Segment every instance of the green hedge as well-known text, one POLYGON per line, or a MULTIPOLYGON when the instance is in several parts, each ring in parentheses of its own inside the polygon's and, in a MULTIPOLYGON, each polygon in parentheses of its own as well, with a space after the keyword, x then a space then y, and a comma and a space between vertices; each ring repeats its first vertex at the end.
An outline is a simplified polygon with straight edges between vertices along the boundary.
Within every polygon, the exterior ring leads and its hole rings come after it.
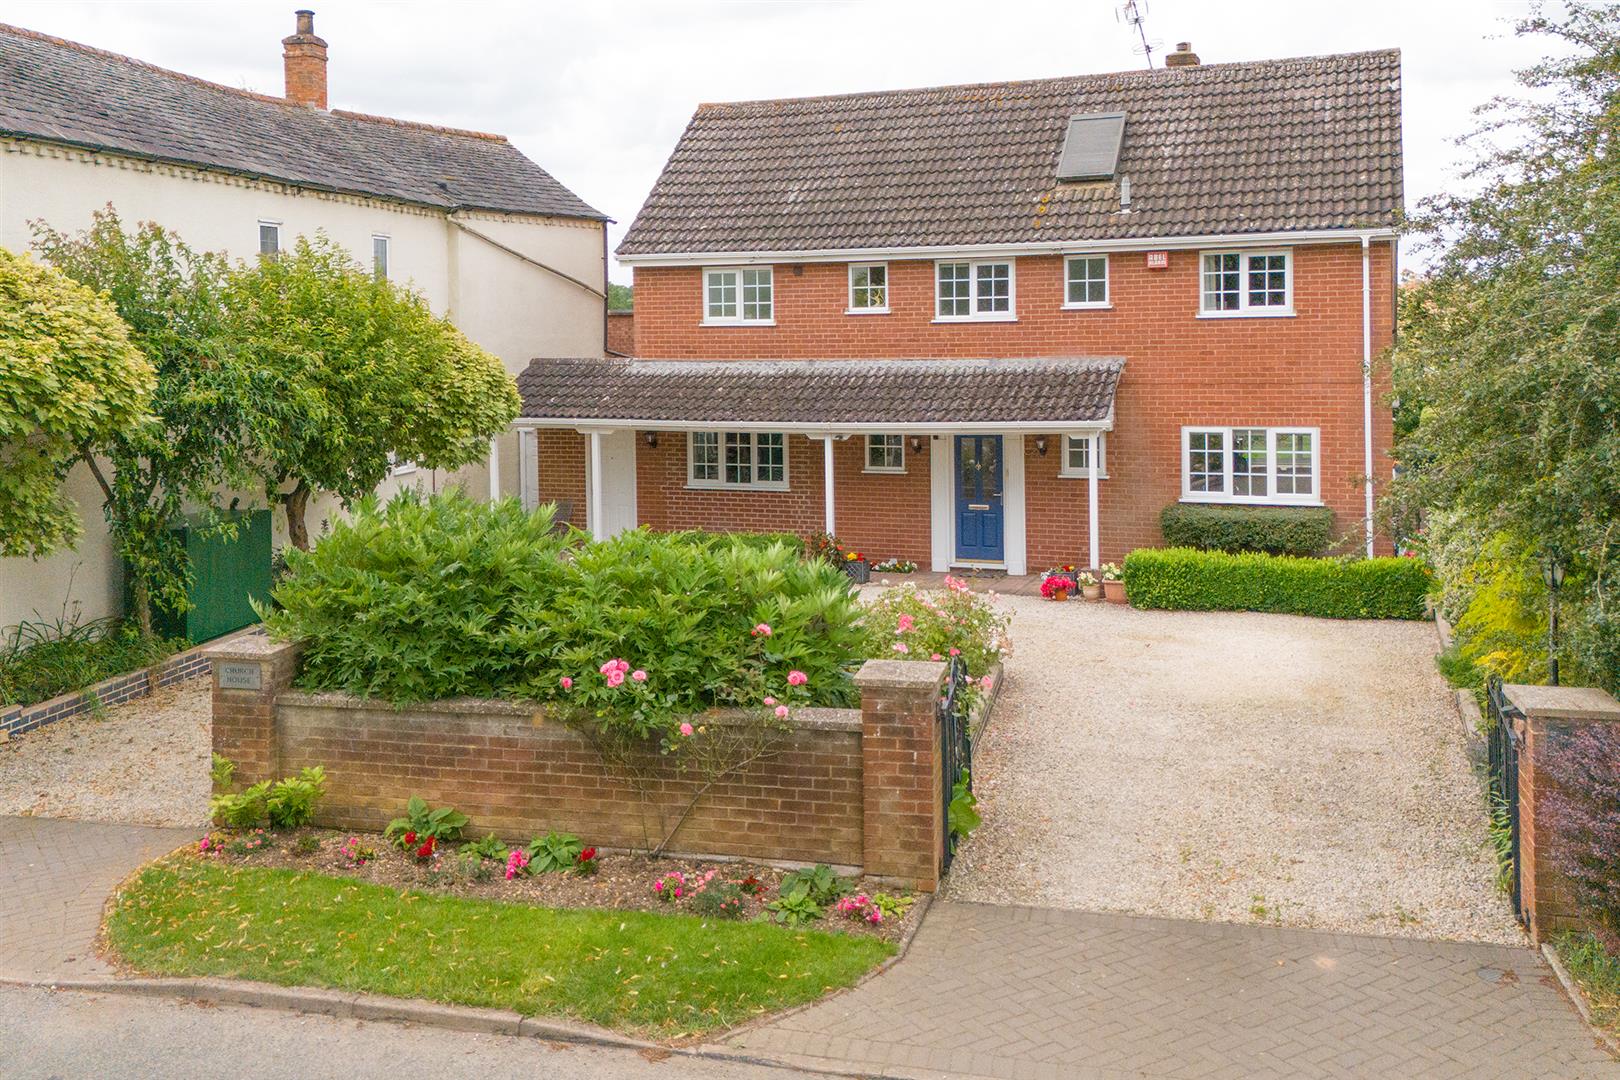
POLYGON ((1136 607, 1181 610, 1248 610, 1299 614, 1333 618, 1422 618, 1431 577, 1421 561, 1408 558, 1318 559, 1248 553, 1238 554, 1170 548, 1135 550, 1127 556, 1124 567, 1129 602, 1136 607))
POLYGON ((1230 552, 1258 552, 1278 555, 1315 556, 1327 551, 1332 541, 1333 511, 1324 507, 1249 507, 1172 504, 1161 513, 1161 529, 1167 546, 1230 552))

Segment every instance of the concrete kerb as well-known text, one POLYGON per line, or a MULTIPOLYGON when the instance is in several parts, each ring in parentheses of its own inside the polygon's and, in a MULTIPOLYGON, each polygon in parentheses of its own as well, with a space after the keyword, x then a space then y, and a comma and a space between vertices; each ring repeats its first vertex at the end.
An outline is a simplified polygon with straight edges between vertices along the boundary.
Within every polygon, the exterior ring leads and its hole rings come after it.
POLYGON ((1562 963, 1553 944, 1544 941, 1540 946, 1542 956, 1552 969, 1572 1006, 1611 1055, 1620 1058, 1620 1043, 1595 1023, 1584 994, 1572 976, 1562 963))

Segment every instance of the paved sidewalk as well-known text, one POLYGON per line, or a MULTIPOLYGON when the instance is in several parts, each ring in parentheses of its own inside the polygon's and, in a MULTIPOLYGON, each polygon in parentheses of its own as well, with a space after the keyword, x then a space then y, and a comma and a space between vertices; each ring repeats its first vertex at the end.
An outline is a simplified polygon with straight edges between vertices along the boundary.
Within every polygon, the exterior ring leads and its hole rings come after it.
POLYGON ((115 825, 62 819, 0 816, 0 916, 0 978, 33 980, 90 978, 112 974, 95 953, 94 943, 106 899, 119 882, 138 866, 201 835, 194 830, 115 825))
POLYGON ((732 1038, 730 1046, 792 1064, 909 1075, 934 1071, 997 1078, 1087 1080, 1121 1077, 1190 1080, 1334 1077, 1562 1080, 1620 1076, 1620 1066, 1599 1047, 1536 952, 1509 946, 1402 939, 1056 910, 935 902, 904 961, 856 989, 732 1038))

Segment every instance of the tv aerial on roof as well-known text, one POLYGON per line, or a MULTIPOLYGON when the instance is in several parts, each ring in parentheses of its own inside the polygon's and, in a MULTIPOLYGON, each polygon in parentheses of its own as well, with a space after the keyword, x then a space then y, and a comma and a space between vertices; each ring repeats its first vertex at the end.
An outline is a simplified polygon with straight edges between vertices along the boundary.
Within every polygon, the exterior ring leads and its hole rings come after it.
POLYGON ((1147 12, 1147 0, 1126 0, 1116 8, 1116 20, 1135 30, 1140 42, 1133 50, 1136 54, 1144 56, 1149 69, 1153 68, 1152 55, 1155 49, 1161 42, 1157 39, 1150 39, 1146 33, 1145 24, 1147 12))

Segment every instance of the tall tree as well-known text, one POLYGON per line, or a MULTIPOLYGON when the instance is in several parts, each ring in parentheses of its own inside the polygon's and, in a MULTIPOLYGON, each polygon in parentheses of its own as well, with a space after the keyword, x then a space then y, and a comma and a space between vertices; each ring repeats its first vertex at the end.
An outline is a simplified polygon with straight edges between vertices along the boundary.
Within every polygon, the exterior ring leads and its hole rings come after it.
POLYGON ((1479 532, 1507 534, 1535 551, 1538 563, 1565 573, 1564 598, 1577 659, 1587 675, 1620 690, 1620 241, 1620 5, 1570 3, 1555 18, 1539 10, 1518 29, 1556 42, 1561 54, 1520 74, 1530 99, 1493 102, 1481 135, 1485 148, 1472 174, 1476 194, 1444 194, 1424 203, 1413 222, 1437 253, 1429 275, 1405 291, 1400 339, 1393 355, 1397 393, 1418 420, 1396 451, 1404 471, 1390 491, 1394 511, 1443 510, 1442 519, 1479 532))
POLYGON ((233 372, 222 338, 221 292, 228 264, 221 256, 198 253, 158 224, 144 223, 128 234, 112 206, 96 213, 90 230, 71 236, 36 223, 35 246, 54 267, 107 296, 132 331, 133 341, 156 370, 156 383, 146 422, 116 432, 84 449, 83 456, 103 489, 106 516, 129 571, 134 614, 143 632, 151 632, 153 602, 179 612, 188 606, 189 562, 183 541, 171 526, 186 510, 213 512, 222 485, 249 482, 242 468, 241 415, 233 372), (111 469, 101 469, 97 455, 105 456, 111 469))
POLYGON ((0 556, 40 557, 71 545, 82 531, 77 515, 60 484, 85 449, 140 423, 156 381, 153 368, 131 341, 129 331, 107 299, 56 270, 0 248, 0 556))
POLYGON ((305 511, 312 493, 330 491, 347 504, 373 491, 387 475, 391 460, 410 460, 429 468, 456 468, 484 458, 491 438, 505 429, 520 408, 515 386, 498 359, 472 343, 448 320, 434 315, 422 296, 375 276, 322 234, 312 240, 301 238, 292 250, 233 273, 225 291, 228 331, 244 379, 249 441, 269 499, 284 506, 291 543, 308 549, 305 511))

